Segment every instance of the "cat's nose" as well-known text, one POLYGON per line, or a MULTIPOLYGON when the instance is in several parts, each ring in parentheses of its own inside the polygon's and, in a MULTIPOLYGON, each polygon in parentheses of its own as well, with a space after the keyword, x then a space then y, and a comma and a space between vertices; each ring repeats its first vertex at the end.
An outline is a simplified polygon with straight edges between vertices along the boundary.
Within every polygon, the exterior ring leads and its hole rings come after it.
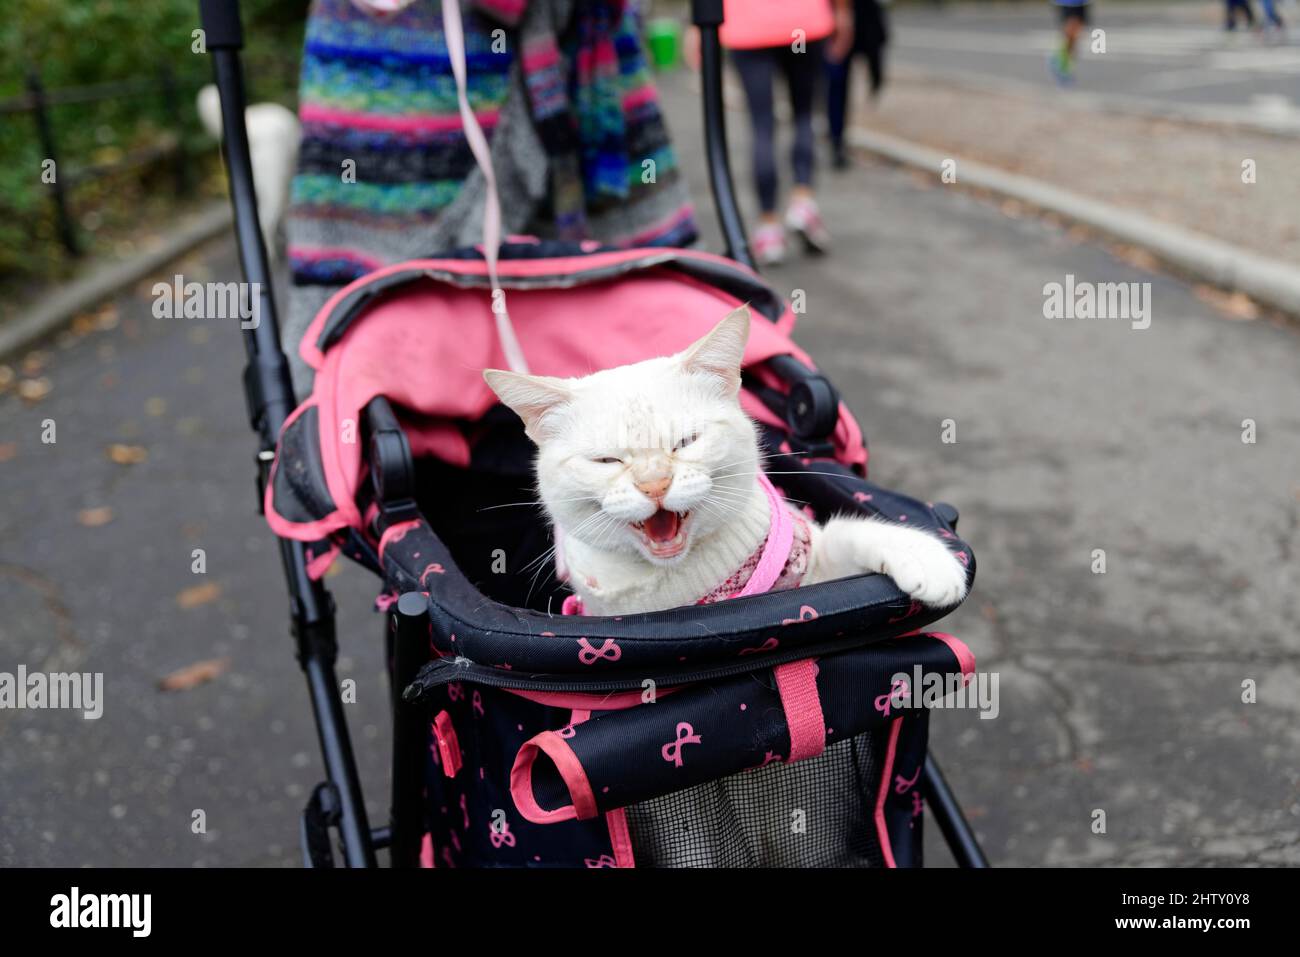
POLYGON ((661 501, 666 494, 672 482, 672 475, 658 477, 650 480, 639 480, 634 483, 638 490, 657 503, 661 501))

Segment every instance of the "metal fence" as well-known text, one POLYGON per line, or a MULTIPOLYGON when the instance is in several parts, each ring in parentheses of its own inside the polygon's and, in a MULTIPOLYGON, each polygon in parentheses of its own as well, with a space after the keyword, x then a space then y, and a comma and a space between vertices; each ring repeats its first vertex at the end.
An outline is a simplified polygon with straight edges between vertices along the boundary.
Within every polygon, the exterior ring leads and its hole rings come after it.
POLYGON ((32 71, 26 75, 26 93, 0 100, 0 117, 30 113, 43 157, 53 161, 55 174, 49 184, 50 201, 61 244, 70 255, 79 256, 82 250, 70 210, 70 193, 79 187, 106 177, 167 162, 171 167, 175 191, 179 197, 186 195, 191 187, 188 157, 183 132, 184 120, 176 75, 170 66, 163 66, 153 76, 49 90, 45 87, 38 72, 32 71), (158 97, 169 129, 154 142, 134 149, 112 162, 90 164, 65 170, 59 160, 60 152, 53 115, 57 108, 116 100, 158 97))

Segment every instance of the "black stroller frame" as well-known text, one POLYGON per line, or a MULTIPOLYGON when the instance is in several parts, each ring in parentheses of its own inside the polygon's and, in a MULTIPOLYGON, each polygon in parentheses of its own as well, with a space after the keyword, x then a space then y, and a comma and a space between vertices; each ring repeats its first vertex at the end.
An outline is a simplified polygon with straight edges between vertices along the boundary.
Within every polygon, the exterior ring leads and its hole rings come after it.
MULTIPOLYGON (((333 597, 320 580, 309 575, 307 546, 302 542, 280 537, 279 547, 290 600, 290 630, 308 687, 327 779, 314 789, 301 818, 300 836, 306 867, 335 867, 335 838, 344 867, 377 867, 376 850, 388 848, 392 867, 417 867, 421 840, 422 767, 429 719, 426 708, 402 703, 401 693, 428 661, 427 598, 419 592, 404 593, 386 615, 386 641, 391 680, 393 736, 389 825, 373 828, 368 820, 335 670, 338 648, 333 597)), ((247 357, 244 384, 250 423, 260 442, 256 456, 258 504, 260 512, 281 429, 296 403, 288 362, 282 349, 267 252, 259 222, 244 112, 245 96, 240 53, 244 42, 238 0, 200 0, 201 19, 220 97, 224 129, 223 146, 242 273, 248 288, 257 292, 260 323, 243 331, 247 357)), ((705 141, 710 183, 728 258, 754 269, 734 189, 728 159, 722 86, 723 61, 718 29, 723 19, 723 0, 692 0, 692 19, 700 31, 705 141)), ((415 514, 415 475, 407 441, 387 400, 377 399, 367 407, 363 435, 369 446, 371 477, 381 511, 396 521, 415 514)), ((789 355, 771 360, 770 367, 792 387, 785 413, 796 435, 824 436, 827 416, 834 418, 839 400, 829 382, 789 355)), ((959 866, 989 866, 973 832, 932 755, 926 755, 919 787, 959 866)))

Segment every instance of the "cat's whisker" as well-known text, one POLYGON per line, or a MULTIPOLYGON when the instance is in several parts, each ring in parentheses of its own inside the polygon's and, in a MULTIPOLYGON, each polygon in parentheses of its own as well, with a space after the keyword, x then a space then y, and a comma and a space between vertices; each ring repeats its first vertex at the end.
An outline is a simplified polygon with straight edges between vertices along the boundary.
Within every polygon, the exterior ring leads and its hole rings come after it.
POLYGON ((765 474, 769 476, 778 475, 811 476, 825 476, 842 479, 848 481, 859 481, 858 476, 839 472, 809 471, 801 470, 793 470, 789 471, 766 471, 765 474))
MULTIPOLYGON (((519 507, 531 505, 538 507, 544 507, 544 503, 539 499, 536 500, 510 503, 506 503, 482 507, 476 511, 484 511, 509 507, 519 507)), ((568 498, 558 498, 550 500, 555 504, 588 501, 594 504, 599 504, 591 495, 581 495, 568 498)))

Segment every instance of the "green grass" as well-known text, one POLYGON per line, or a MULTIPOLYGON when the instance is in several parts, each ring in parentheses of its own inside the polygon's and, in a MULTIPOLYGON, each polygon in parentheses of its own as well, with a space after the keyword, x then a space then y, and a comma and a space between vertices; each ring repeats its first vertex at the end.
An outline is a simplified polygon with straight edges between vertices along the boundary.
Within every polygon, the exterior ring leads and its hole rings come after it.
MULTIPOLYGON (((159 92, 99 102, 53 106, 49 111, 61 174, 118 160, 139 148, 179 134, 190 160, 190 190, 178 197, 166 161, 122 172, 70 190, 70 207, 77 234, 86 254, 115 253, 137 232, 159 231, 175 211, 222 190, 216 149, 199 128, 193 96, 211 78, 209 57, 193 51, 198 25, 198 0, 8 0, 0 25, 0 100, 26 93, 28 72, 37 71, 46 91, 139 79, 160 81, 162 68, 168 65, 176 78, 179 131, 159 92)), ((31 286, 72 273, 76 266, 59 244, 48 186, 41 177, 44 154, 31 113, 0 114, 0 290, 31 286)), ((243 0, 249 100, 275 100, 292 106, 308 0, 243 0)))

